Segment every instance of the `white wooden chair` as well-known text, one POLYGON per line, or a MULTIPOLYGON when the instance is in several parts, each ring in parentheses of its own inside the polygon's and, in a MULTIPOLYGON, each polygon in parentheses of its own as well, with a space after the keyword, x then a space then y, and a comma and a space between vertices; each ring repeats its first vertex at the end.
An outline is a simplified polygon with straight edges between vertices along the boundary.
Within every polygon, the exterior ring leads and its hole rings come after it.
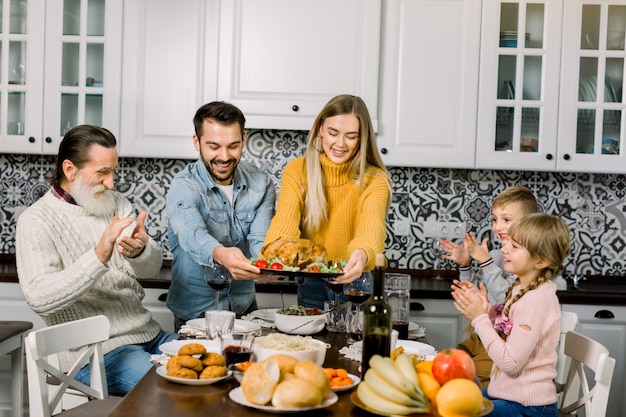
POLYGON ((97 316, 48 327, 31 332, 26 338, 25 345, 28 377, 30 417, 50 417, 69 388, 81 392, 94 399, 81 405, 58 414, 60 416, 106 416, 122 398, 116 397, 109 398, 101 343, 109 338, 110 323, 105 316, 97 316), (58 369, 56 357, 58 352, 82 347, 87 348, 66 374, 58 369), (90 364, 90 386, 86 386, 74 379, 78 371, 86 364, 90 364), (49 374, 62 382, 58 385, 50 385, 46 382, 49 374))
POLYGON ((584 407, 586 417, 604 417, 606 413, 610 388, 616 360, 609 356, 609 351, 600 343, 577 332, 571 331, 566 334, 564 350, 566 354, 571 361, 564 388, 559 404, 559 416, 573 416, 579 408, 584 407), (594 384, 589 387, 586 371, 594 371, 594 384))
POLYGON ((28 321, 0 321, 0 357, 10 353, 11 359, 11 376, 12 398, 12 415, 19 417, 23 417, 23 398, 24 356, 24 339, 29 330, 33 327, 33 323, 28 321))
POLYGON ((565 340, 565 335, 570 331, 575 331, 578 323, 578 316, 575 312, 563 311, 561 313, 559 344, 558 342, 557 351, 558 357, 556 367, 557 375, 555 379, 558 393, 562 391, 566 376, 566 371, 568 363, 569 362, 564 352, 565 340))

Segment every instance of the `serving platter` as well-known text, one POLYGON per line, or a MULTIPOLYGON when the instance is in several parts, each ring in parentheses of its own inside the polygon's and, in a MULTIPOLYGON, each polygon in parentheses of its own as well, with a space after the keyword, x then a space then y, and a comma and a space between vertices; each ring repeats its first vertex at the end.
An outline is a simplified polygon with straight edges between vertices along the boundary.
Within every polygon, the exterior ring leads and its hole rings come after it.
POLYGON ((225 379, 232 375, 232 371, 228 370, 227 374, 224 376, 216 378, 201 379, 183 378, 167 375, 167 371, 166 366, 161 366, 156 369, 157 374, 163 378, 169 381, 185 385, 210 385, 225 379))
MULTIPOLYGON (((357 390, 350 395, 351 402, 357 407, 374 414, 384 416, 394 416, 391 414, 386 414, 371 408, 364 404, 360 399, 358 395, 357 390)), ((482 407, 478 416, 484 416, 492 412, 494 407, 492 402, 488 399, 483 397, 483 402, 482 407)), ((426 415, 438 415, 434 409, 432 413, 414 413, 405 415, 404 417, 422 417, 426 415)))
POLYGON ((336 403, 339 397, 334 392, 330 392, 328 396, 318 405, 313 407, 276 408, 276 407, 269 405, 259 405, 247 401, 240 387, 232 389, 229 393, 229 398, 236 403, 250 408, 254 408, 260 410, 271 413, 291 413, 324 408, 328 407, 336 403))
POLYGON ((330 278, 334 278, 344 274, 344 272, 317 272, 299 271, 281 270, 265 268, 260 268, 261 273, 272 275, 295 277, 320 278, 323 279, 330 278))

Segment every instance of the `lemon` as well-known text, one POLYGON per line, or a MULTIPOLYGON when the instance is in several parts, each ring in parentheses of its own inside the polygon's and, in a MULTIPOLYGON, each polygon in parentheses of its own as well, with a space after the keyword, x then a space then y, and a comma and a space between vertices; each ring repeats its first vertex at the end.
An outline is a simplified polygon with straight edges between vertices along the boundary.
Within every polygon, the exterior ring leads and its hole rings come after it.
POLYGON ((417 376, 420 387, 423 392, 430 401, 434 407, 436 403, 436 397, 440 389, 440 385, 432 375, 425 372, 418 372, 417 376))
POLYGON ((480 413, 483 402, 483 398, 481 390, 475 382, 471 380, 463 378, 457 378, 449 381, 442 385, 436 396, 436 404, 439 414, 443 417, 476 417, 480 413))
POLYGON ((418 362, 415 366, 417 372, 420 373, 426 373, 432 376, 432 369, 433 363, 432 359, 427 361, 422 361, 418 362))

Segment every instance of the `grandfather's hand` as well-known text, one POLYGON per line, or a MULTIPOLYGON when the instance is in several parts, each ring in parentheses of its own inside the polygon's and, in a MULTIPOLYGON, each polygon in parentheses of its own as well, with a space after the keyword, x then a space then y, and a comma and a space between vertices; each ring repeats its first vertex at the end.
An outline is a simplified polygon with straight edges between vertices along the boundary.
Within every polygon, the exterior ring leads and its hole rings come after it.
POLYGON ((137 217, 137 224, 129 236, 122 236, 118 239, 119 253, 126 257, 131 258, 139 256, 143 251, 148 243, 149 237, 145 230, 145 220, 147 216, 147 212, 142 210, 137 217))
POLYGON ((101 263, 106 264, 110 260, 116 243, 123 230, 133 222, 133 218, 129 217, 120 219, 118 216, 114 216, 110 225, 104 231, 98 243, 95 248, 96 255, 101 263))

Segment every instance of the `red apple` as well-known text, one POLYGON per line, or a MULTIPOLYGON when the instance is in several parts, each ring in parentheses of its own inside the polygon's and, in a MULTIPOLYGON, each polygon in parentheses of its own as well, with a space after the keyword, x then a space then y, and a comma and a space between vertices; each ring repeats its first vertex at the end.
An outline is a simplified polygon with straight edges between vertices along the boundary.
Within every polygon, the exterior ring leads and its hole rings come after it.
POLYGON ((462 350, 452 348, 450 349, 446 349, 438 353, 433 360, 432 369, 433 377, 442 385, 451 379, 462 378, 473 380, 476 376, 475 366, 473 361, 469 354, 462 350))

